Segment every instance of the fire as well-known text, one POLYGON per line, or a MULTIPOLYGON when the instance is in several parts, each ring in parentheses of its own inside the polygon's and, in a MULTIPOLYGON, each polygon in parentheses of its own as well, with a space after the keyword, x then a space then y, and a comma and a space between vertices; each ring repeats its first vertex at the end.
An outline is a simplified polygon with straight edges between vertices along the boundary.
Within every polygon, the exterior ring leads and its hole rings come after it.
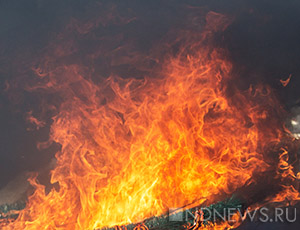
POLYGON ((292 75, 288 75, 290 76, 285 80, 283 80, 281 79, 280 81, 284 88, 285 87, 289 84, 289 83, 291 79, 292 75))
MULTIPOLYGON (((57 162, 56 167, 51 173, 51 183, 55 185, 49 193, 45 193, 45 187, 39 183, 35 176, 29 180, 36 190, 29 198, 27 206, 19 215, 17 220, 3 227, 5 229, 97 229, 138 222, 146 218, 163 214, 171 207, 181 207, 190 204, 194 206, 201 205, 204 201, 213 202, 217 194, 231 194, 246 184, 254 183, 253 175, 265 172, 275 167, 269 161, 264 151, 270 143, 279 143, 285 132, 280 120, 273 115, 273 111, 282 112, 278 102, 268 87, 252 88, 246 91, 241 91, 232 86, 231 63, 227 60, 223 50, 213 49, 208 45, 203 45, 211 36, 206 30, 197 42, 186 44, 178 54, 165 59, 158 75, 163 77, 150 76, 140 79, 111 76, 99 85, 84 75, 84 71, 77 65, 65 65, 41 75, 49 80, 45 88, 55 88, 62 93, 63 102, 60 106, 58 115, 54 116, 51 131, 51 140, 61 145, 61 150, 56 154, 57 162)), ((280 155, 282 167, 289 167, 283 163, 286 155, 280 155)))

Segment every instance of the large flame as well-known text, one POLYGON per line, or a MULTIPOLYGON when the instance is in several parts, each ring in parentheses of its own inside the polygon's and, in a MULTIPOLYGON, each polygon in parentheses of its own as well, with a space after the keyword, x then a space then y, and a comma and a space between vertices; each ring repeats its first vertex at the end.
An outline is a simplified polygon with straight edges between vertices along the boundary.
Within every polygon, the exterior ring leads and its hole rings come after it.
POLYGON ((210 39, 206 29, 197 42, 188 43, 176 54, 165 59, 159 72, 153 71, 154 75, 138 79, 112 76, 99 84, 84 76, 85 72, 77 65, 65 65, 42 75, 38 70, 40 77, 50 79, 46 88, 57 88, 62 92, 63 102, 60 106, 59 112, 53 119, 51 130, 51 139, 61 145, 61 151, 56 155, 57 163, 51 174, 51 183, 57 184, 49 193, 45 193, 45 187, 34 178, 30 180, 36 190, 29 198, 27 206, 20 214, 17 220, 3 227, 7 229, 86 229, 93 229, 136 222, 155 215, 159 215, 174 207, 181 207, 189 204, 200 205, 205 201, 213 202, 216 194, 230 194, 246 184, 253 183, 253 175, 267 171, 275 165, 269 165, 265 150, 270 143, 279 143, 285 132, 274 111, 282 111, 270 89, 266 87, 241 91, 232 86, 231 65, 226 59, 222 50, 214 49, 204 42, 210 39))

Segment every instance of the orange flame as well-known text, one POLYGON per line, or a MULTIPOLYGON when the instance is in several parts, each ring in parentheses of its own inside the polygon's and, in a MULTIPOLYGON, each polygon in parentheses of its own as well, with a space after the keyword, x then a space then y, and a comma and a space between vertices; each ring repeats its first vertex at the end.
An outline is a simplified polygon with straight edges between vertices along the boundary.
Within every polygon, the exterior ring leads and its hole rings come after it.
MULTIPOLYGON (((47 86, 56 86, 62 90, 66 99, 60 108, 59 114, 54 117, 51 129, 51 139, 61 145, 61 151, 56 155, 57 165, 51 174, 51 183, 58 185, 47 194, 44 187, 34 178, 29 179, 36 191, 29 198, 27 206, 20 214, 16 221, 3 227, 5 229, 67 229, 71 230, 84 229, 94 229, 137 222, 154 215, 159 215, 165 212, 171 207, 179 207, 189 204, 200 205, 206 200, 213 201, 215 195, 222 193, 230 194, 247 183, 253 182, 253 174, 266 171, 273 166, 266 163, 264 151, 268 144, 279 141, 284 134, 280 123, 269 111, 278 110, 278 103, 268 88, 240 92, 230 87, 231 64, 224 58, 221 51, 204 46, 200 44, 188 44, 194 51, 187 56, 185 47, 178 55, 168 59, 163 65, 163 69, 160 73, 164 78, 124 79, 112 76, 101 84, 96 84, 91 80, 84 78, 79 66, 64 66, 48 73, 49 79, 57 79, 47 86), (60 81, 62 77, 67 80, 67 84, 60 81)), ((222 225, 213 229, 225 229, 222 225)))
POLYGON ((291 79, 292 75, 288 75, 290 76, 285 80, 283 80, 281 79, 280 81, 284 88, 285 87, 289 84, 289 83, 291 79))

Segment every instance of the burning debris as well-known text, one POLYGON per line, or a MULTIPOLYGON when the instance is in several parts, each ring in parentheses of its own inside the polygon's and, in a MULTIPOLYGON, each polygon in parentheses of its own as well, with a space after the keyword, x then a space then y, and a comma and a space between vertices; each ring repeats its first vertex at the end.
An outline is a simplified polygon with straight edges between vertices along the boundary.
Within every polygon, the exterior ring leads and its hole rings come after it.
MULTIPOLYGON (((171 211, 167 214, 157 217, 153 217, 145 220, 139 224, 130 224, 126 226, 112 228, 108 229, 111 230, 115 229, 118 230, 122 228, 128 230, 137 230, 139 226, 144 226, 144 229, 155 230, 162 230, 166 229, 171 230, 195 230, 207 228, 215 228, 218 224, 222 226, 222 221, 226 215, 226 210, 235 210, 235 213, 244 213, 244 206, 242 201, 235 197, 218 202, 207 207, 186 209, 178 208, 171 211), (210 215, 214 213, 217 215, 210 215)), ((233 227, 235 223, 232 223, 226 227, 233 227)))
POLYGON ((3 222, 5 222, 7 220, 16 219, 18 216, 18 212, 24 209, 26 205, 26 203, 24 202, 15 202, 17 203, 9 204, 5 204, 0 206, 0 223, 3 222))

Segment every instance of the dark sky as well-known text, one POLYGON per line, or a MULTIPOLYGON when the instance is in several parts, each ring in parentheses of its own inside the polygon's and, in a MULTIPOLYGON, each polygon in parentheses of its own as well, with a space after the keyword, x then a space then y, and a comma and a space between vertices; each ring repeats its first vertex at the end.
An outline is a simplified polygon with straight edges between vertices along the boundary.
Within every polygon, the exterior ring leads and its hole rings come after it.
MULTIPOLYGON (((49 131, 51 113, 44 116, 48 120, 45 127, 35 130, 26 120, 28 113, 38 111, 44 99, 39 98, 39 95, 28 92, 24 86, 31 80, 31 70, 33 66, 44 53, 51 42, 55 41, 57 33, 63 31, 72 18, 85 21, 101 14, 105 16, 109 15, 108 9, 114 9, 119 15, 138 17, 137 21, 126 26, 107 25, 103 31, 97 31, 96 35, 115 37, 120 31, 124 33, 124 40, 129 41, 134 38, 136 49, 145 52, 163 37, 171 27, 184 25, 183 19, 189 14, 184 6, 199 6, 212 11, 228 14, 234 17, 234 22, 217 38, 216 43, 229 50, 230 58, 234 65, 234 74, 240 87, 245 88, 252 83, 264 82, 269 84, 277 90, 277 94, 287 110, 300 103, 300 0, 235 0, 217 1, 143 0, 104 1, 66 0, 0 0, 0 149, 0 188, 16 175, 25 170, 38 170, 44 167, 54 155, 58 147, 54 145, 44 150, 38 150, 36 146, 37 142, 46 141, 49 131), (279 79, 287 78, 291 74, 291 83, 285 89, 280 85, 279 79), (99 11, 92 6, 99 3, 103 4, 103 9, 99 11)), ((88 60, 84 58, 93 51, 93 45, 95 41, 86 36, 81 36, 77 42, 79 51, 69 59, 74 62, 89 65, 88 60)), ((106 66, 94 70, 104 77, 108 76, 112 73, 123 73, 134 77, 135 71, 125 66, 118 66, 113 69, 106 66)), ((276 225, 273 229, 286 229, 286 226, 276 225)), ((98 63, 106 60, 99 58, 98 63)), ((50 102, 56 98, 48 98, 50 102)), ((260 227, 254 229, 264 229, 260 227)))

